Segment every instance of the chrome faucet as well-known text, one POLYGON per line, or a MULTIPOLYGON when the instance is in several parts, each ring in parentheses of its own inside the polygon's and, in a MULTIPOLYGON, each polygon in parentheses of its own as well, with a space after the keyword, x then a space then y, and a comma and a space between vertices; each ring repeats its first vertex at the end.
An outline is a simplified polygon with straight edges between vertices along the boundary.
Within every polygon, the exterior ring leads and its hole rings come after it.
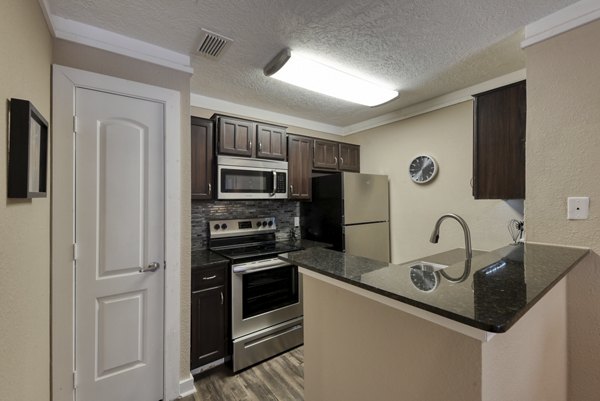
POLYGON ((456 214, 449 213, 443 215, 438 219, 436 223, 433 231, 430 238, 430 243, 438 243, 439 239, 439 231, 441 224, 445 219, 450 218, 455 220, 463 227, 465 241, 466 257, 469 261, 472 257, 472 253, 470 233, 469 227, 464 219, 456 214))

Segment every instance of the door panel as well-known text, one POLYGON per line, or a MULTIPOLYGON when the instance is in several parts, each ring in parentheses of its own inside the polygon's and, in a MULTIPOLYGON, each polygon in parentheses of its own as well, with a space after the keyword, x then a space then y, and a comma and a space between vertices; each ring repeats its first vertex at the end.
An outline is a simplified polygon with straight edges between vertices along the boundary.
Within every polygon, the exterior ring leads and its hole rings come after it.
POLYGON ((146 162, 148 128, 126 121, 113 120, 99 123, 97 155, 99 166, 96 179, 99 187, 97 194, 98 214, 104 217, 98 219, 99 228, 98 263, 99 276, 137 272, 143 264, 146 250, 145 228, 144 224, 147 219, 146 178, 144 173, 147 169, 146 162), (139 212, 131 213, 132 209, 139 212))
POLYGON ((97 320, 96 324, 98 328, 97 355, 97 379, 122 372, 136 367, 143 363, 144 341, 143 335, 146 301, 145 290, 132 293, 105 297, 97 299, 97 320), (122 333, 134 334, 123 338, 122 333))
POLYGON ((111 400, 151 401, 163 399, 164 231, 164 109, 163 104, 113 94, 78 88, 75 93, 78 124, 76 139, 76 156, 75 227, 78 252, 76 263, 76 283, 75 362, 78 379, 76 399, 80 401, 111 400), (161 263, 157 271, 141 273, 140 269, 154 262, 161 263))
POLYGON ((381 223, 376 223, 353 225, 344 227, 345 241, 345 252, 351 255, 364 257, 385 262, 389 262, 390 258, 389 233, 389 222, 383 222, 381 223))

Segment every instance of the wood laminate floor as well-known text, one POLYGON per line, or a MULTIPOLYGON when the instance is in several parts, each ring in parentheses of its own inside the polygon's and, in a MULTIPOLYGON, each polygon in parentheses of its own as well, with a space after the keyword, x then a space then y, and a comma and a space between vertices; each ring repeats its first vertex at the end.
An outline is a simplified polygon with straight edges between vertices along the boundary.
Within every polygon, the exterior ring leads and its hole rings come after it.
POLYGON ((197 391, 194 397, 194 401, 303 401, 303 368, 304 362, 302 346, 236 374, 232 374, 227 368, 223 366, 197 380, 195 386, 197 391))

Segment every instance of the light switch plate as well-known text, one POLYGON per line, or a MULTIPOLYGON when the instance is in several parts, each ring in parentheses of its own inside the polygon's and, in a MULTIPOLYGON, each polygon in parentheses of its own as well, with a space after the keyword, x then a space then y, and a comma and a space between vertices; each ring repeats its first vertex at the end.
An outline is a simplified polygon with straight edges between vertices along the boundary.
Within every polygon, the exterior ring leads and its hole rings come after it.
POLYGON ((567 218, 570 220, 578 220, 587 219, 589 215, 589 197, 568 197, 567 202, 567 218))

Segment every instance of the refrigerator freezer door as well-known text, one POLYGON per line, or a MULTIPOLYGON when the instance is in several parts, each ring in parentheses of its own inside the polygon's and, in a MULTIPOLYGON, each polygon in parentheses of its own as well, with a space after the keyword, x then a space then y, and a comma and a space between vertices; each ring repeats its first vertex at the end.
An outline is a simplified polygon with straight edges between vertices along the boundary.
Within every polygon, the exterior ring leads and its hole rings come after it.
POLYGON ((380 223, 373 223, 348 226, 344 226, 345 234, 345 252, 350 255, 366 257, 375 260, 386 262, 390 262, 389 229, 389 222, 382 222, 380 223))
POLYGON ((389 206, 388 177, 384 175, 361 174, 355 173, 343 173, 344 222, 342 223, 346 225, 352 224, 374 222, 389 221, 389 206))

